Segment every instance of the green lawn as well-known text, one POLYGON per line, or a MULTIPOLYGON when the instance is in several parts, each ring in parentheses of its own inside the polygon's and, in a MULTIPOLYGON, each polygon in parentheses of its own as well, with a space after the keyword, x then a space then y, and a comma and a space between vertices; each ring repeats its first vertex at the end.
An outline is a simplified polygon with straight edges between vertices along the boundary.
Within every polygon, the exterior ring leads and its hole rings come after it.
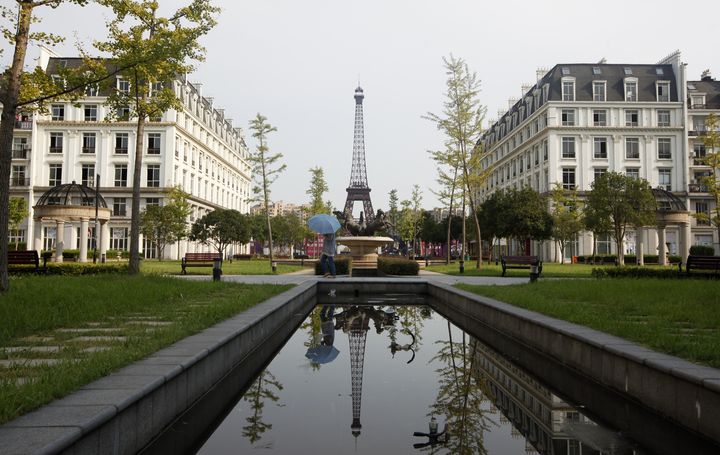
POLYGON ((709 280, 614 279, 610 280, 541 280, 536 283, 508 286, 475 286, 459 284, 460 288, 554 317, 583 325, 630 340, 654 349, 698 363, 720 368, 720 282, 709 280))
MULTIPOLYGON (((270 261, 266 259, 248 260, 223 261, 222 270, 224 275, 268 275, 273 274, 271 267, 270 261)), ((143 260, 141 263, 141 271, 144 273, 177 275, 181 274, 181 261, 169 261, 143 260)), ((187 267, 187 273, 191 275, 212 275, 212 267, 187 267)), ((277 273, 280 274, 301 270, 303 267, 299 265, 291 265, 277 264, 277 273)), ((306 260, 305 263, 308 268, 314 264, 314 260, 306 260)))
MULTIPOLYGON (((565 264, 546 262, 543 266, 541 277, 572 278, 591 277, 592 268, 614 268, 614 265, 565 264)), ((502 269, 501 265, 494 262, 484 262, 480 270, 476 269, 474 261, 468 261, 464 263, 465 267, 464 275, 469 276, 490 276, 497 277, 502 275, 502 269)), ((429 266, 426 270, 453 275, 459 275, 459 262, 455 262, 448 265, 441 265, 429 266)), ((529 277, 530 269, 507 269, 506 277, 529 277)), ((677 269, 677 265, 665 267, 668 268, 677 269)), ((660 266, 645 266, 645 267, 660 268, 660 266)))
POLYGON ((9 294, 0 295, 0 361, 5 364, 0 367, 0 424, 64 395, 92 381, 192 334, 234 315, 292 286, 252 285, 224 282, 197 282, 157 276, 130 277, 123 274, 93 276, 27 276, 11 279, 9 294), (36 359, 51 359, 52 364, 32 365, 36 359), (40 348, 33 351, 27 347, 40 348), (18 348, 27 349, 17 353, 18 348))

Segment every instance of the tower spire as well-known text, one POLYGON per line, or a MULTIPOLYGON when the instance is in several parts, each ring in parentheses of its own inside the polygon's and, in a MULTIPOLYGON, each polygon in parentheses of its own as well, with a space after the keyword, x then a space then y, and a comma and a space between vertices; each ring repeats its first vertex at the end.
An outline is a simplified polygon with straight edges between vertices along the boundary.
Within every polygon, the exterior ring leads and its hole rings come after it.
POLYGON ((364 91, 359 85, 355 90, 354 94, 355 104, 355 116, 353 150, 352 163, 350 181, 347 191, 347 197, 344 211, 352 215, 353 206, 355 201, 363 201, 364 217, 368 223, 373 221, 374 217, 374 213, 370 197, 370 189, 368 186, 365 155, 364 128, 363 109, 364 91))

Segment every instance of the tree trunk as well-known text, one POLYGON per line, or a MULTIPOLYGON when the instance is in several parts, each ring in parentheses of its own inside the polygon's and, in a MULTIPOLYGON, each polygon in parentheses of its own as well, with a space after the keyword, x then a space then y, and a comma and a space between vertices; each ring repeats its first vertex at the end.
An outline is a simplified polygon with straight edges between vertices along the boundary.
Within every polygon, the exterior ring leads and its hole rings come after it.
MULTIPOLYGON (((20 78, 23 68, 27 49, 29 32, 32 14, 33 4, 25 2, 18 2, 19 8, 17 29, 15 36, 15 47, 11 66, 4 76, 6 84, 6 90, 0 93, 0 101, 3 106, 2 114, 0 118, 0 220, 9 220, 9 198, 10 176, 12 157, 12 143, 20 86, 20 78)), ((0 225, 0 293, 8 292, 9 288, 8 267, 8 246, 9 229, 7 221, 2 221, 0 225)))
MULTIPOLYGON (((130 275, 138 275, 140 271, 139 239, 140 233, 140 196, 142 172, 142 166, 144 138, 145 114, 138 112, 138 121, 136 133, 135 156, 133 176, 132 205, 131 210, 130 257, 128 271, 130 275)), ((136 77, 135 82, 136 91, 139 82, 136 77)))

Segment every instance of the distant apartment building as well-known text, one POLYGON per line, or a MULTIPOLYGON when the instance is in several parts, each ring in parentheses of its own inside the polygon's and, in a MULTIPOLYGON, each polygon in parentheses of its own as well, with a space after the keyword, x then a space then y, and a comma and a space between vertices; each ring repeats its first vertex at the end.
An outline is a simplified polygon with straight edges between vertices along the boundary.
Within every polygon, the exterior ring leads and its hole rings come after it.
MULTIPOLYGON (((128 250, 129 244, 134 159, 136 152, 143 153, 140 209, 155 204, 163 204, 169 189, 178 185, 190 195, 191 212, 188 223, 216 209, 225 208, 249 212, 247 201, 250 195, 251 168, 247 161, 248 151, 242 130, 234 127, 222 110, 214 106, 213 99, 202 95, 201 84, 191 83, 184 75, 171 82, 182 108, 169 110, 160 117, 149 119, 145 129, 142 150, 135 151, 136 119, 106 121, 107 107, 105 103, 108 93, 94 86, 88 87, 85 96, 75 103, 61 101, 53 102, 47 114, 30 116, 19 114, 13 140, 10 197, 24 197, 31 208, 50 187, 73 182, 94 187, 96 174, 100 176, 99 191, 112 211, 110 222, 104 224, 100 238, 100 251, 109 249, 128 250)), ((17 233, 20 241, 26 242, 28 249, 53 249, 59 225, 53 220, 35 219, 32 211, 17 233)), ((59 57, 42 48, 38 65, 53 75, 59 67, 70 67, 80 64, 81 59, 59 57)), ((167 247, 165 253, 168 258, 179 258, 186 252, 206 251, 209 247, 185 240, 167 247)), ((64 223, 64 249, 80 247, 79 223, 64 223)), ((153 258, 157 250, 141 237, 141 248, 146 258, 153 258)), ((129 90, 129 82, 117 77, 111 90, 129 90)), ((247 246, 236 246, 227 253, 246 252, 247 246)))
MULTIPOLYGON (((558 64, 548 71, 538 70, 536 84, 523 87, 521 99, 510 100, 509 109, 492 122, 481 139, 486 154, 480 166, 489 176, 478 196, 483 199, 498 190, 528 186, 541 193, 548 193, 555 184, 577 189, 581 197, 587 194, 595 177, 609 171, 646 179, 655 190, 664 190, 667 198, 678 201, 690 212, 711 210, 713 205, 704 189, 698 186, 698 177, 708 169, 693 158, 704 153, 699 132, 708 113, 720 107, 720 85, 708 77, 696 82, 687 82, 679 51, 654 64, 609 64, 604 61, 594 64, 558 64)), ((709 227, 689 216, 686 221, 660 226, 650 226, 628 231, 624 246, 625 253, 634 253, 641 248, 645 254, 662 254, 663 250, 686 257, 690 245, 718 243, 709 227)), ((607 236, 595 236, 585 231, 565 248, 566 261, 577 255, 615 253, 614 241, 607 236)), ((525 250, 551 261, 560 261, 560 250, 552 241, 527 243, 525 250)), ((508 245, 510 251, 519 245, 508 245)))
MULTIPOLYGON (((307 209, 309 209, 309 204, 300 204, 286 203, 282 201, 276 201, 269 204, 268 209, 271 217, 291 214, 295 215, 301 219, 305 219, 307 209)), ((262 204, 255 204, 250 209, 250 214, 264 213, 264 209, 262 204)))

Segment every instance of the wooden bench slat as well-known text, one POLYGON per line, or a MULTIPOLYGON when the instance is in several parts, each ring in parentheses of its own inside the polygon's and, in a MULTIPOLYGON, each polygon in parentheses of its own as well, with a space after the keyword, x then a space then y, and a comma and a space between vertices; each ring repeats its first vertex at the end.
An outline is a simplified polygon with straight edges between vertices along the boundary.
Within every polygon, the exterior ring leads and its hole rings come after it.
MULTIPOLYGON (((36 272, 40 272, 40 258, 36 250, 18 251, 12 250, 8 250, 8 265, 34 265, 36 272)), ((45 271, 47 270, 47 258, 43 258, 43 265, 42 270, 45 271)))
POLYGON ((686 274, 690 274, 693 270, 712 271, 712 274, 717 276, 720 271, 720 256, 704 256, 690 255, 687 260, 686 267, 686 274))
POLYGON ((216 259, 222 260, 218 253, 186 253, 181 262, 182 273, 186 275, 186 267, 212 267, 216 259))
POLYGON ((540 274, 542 270, 542 261, 540 261, 538 256, 501 256, 502 276, 505 276, 507 269, 530 269, 534 265, 538 266, 538 274, 540 274))

